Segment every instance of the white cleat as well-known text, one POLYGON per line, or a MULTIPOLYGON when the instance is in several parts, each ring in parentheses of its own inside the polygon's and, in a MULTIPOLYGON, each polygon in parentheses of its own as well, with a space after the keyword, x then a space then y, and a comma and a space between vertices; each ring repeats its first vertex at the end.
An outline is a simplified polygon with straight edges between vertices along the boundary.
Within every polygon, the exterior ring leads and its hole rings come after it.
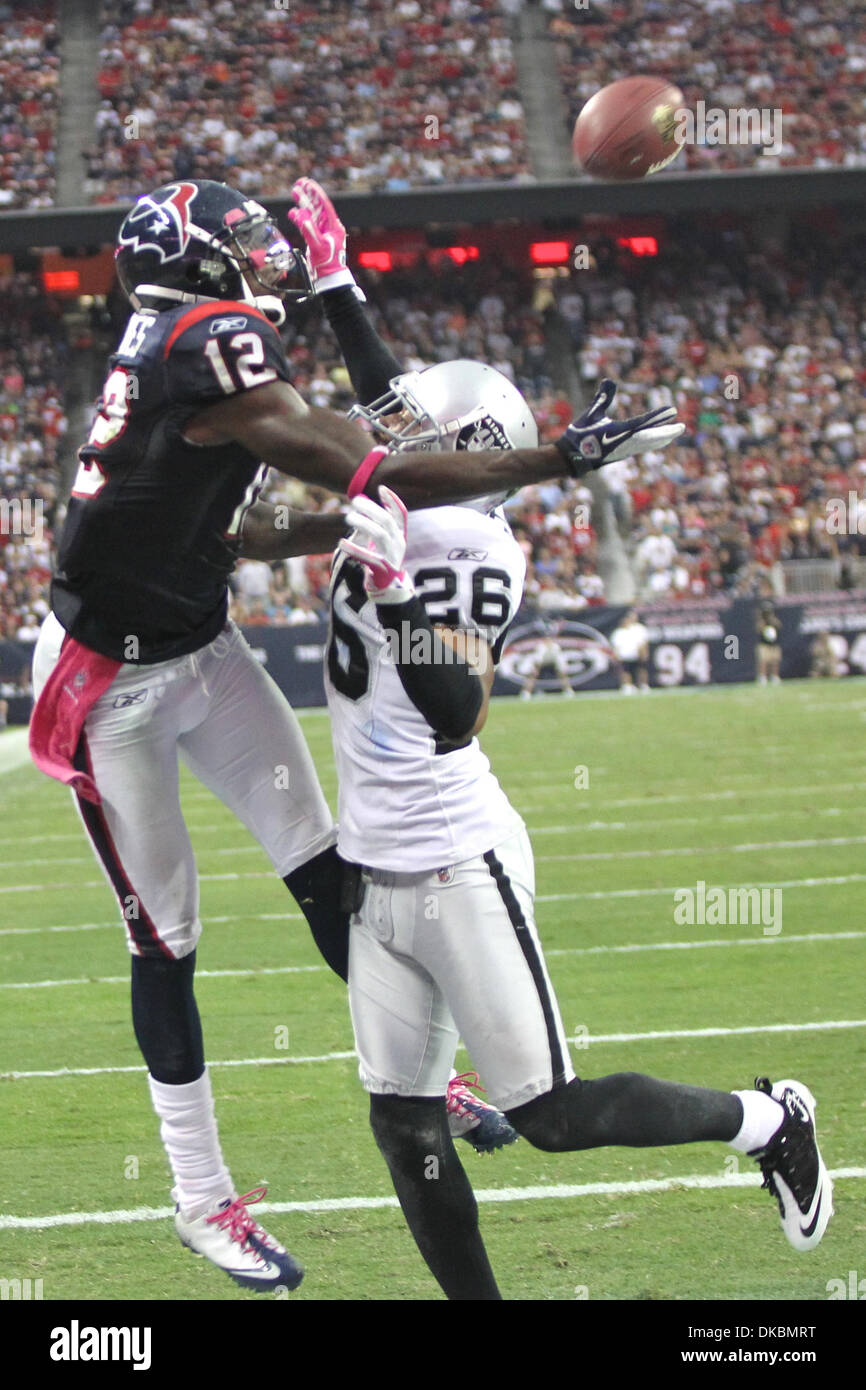
POLYGON ((764 1185, 778 1200, 782 1227, 791 1245, 799 1251, 809 1251, 819 1245, 833 1212, 832 1184, 818 1148, 814 1122, 816 1103, 809 1089, 801 1083, 790 1079, 771 1084, 767 1078, 758 1078, 755 1087, 780 1102, 785 1112, 782 1124, 762 1150, 754 1151, 751 1156, 757 1159, 764 1177, 764 1185))
POLYGON ((178 1208, 174 1219, 181 1243, 198 1255, 208 1258, 242 1287, 270 1293, 279 1288, 294 1289, 300 1284, 304 1274, 303 1267, 250 1216, 246 1205, 263 1200, 267 1189, 261 1186, 242 1196, 217 1201, 204 1214, 193 1220, 186 1220, 178 1208))

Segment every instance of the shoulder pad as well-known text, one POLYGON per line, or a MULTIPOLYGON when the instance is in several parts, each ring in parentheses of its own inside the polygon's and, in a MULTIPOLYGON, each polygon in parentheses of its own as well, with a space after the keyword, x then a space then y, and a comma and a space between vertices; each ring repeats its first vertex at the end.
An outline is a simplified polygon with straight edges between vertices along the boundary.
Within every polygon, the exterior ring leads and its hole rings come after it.
POLYGON ((280 338, 272 324, 256 307, 234 301, 215 301, 194 306, 180 314, 167 336, 163 353, 167 392, 171 400, 178 402, 211 402, 277 380, 289 381, 289 368, 280 338))

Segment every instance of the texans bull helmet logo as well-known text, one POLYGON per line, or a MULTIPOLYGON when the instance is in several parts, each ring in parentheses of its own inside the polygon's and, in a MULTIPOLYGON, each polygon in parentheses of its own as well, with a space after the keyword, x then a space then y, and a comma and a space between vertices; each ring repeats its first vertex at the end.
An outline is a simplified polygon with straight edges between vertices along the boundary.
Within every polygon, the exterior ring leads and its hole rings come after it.
POLYGON ((157 254, 161 262, 173 260, 183 255, 187 248, 190 237, 189 206, 198 191, 195 183, 181 182, 141 197, 124 221, 119 238, 119 247, 128 247, 135 253, 151 251, 157 254))

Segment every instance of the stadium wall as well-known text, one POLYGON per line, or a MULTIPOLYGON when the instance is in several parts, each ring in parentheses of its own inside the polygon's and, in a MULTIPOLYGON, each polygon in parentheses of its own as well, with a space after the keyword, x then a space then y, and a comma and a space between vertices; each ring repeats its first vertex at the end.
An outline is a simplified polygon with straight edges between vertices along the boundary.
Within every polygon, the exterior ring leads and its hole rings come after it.
MULTIPOLYGON (((638 612, 649 633, 651 686, 665 688, 752 681, 756 680, 757 620, 763 600, 721 597, 706 600, 639 607, 638 612)), ((628 609, 622 606, 591 607, 575 612, 543 612, 524 605, 511 628, 494 683, 494 696, 518 696, 534 668, 540 644, 552 637, 562 649, 573 689, 593 691, 617 689, 619 683, 608 640, 628 609)), ((773 600, 773 606, 780 625, 782 679, 809 677, 813 662, 813 646, 820 633, 830 633, 841 676, 866 674, 866 590, 773 600)), ((293 628, 255 626, 244 629, 247 640, 291 702, 300 707, 325 703, 321 668, 329 634, 326 622, 293 628)), ((556 692, 562 685, 553 668, 540 674, 535 689, 556 692)))
MULTIPOLYGON (((763 599, 719 598, 639 607, 638 612, 649 633, 651 687, 663 688, 755 681, 756 675, 757 619, 763 599)), ((540 643, 551 638, 561 646, 573 689, 584 691, 614 690, 619 685, 608 639, 629 609, 622 606, 591 607, 575 612, 544 611, 524 605, 511 628, 492 691, 496 696, 518 696, 534 668, 540 643)), ((866 589, 810 596, 785 596, 772 601, 780 626, 782 679, 809 677, 812 668, 814 642, 823 633, 830 634, 841 676, 866 674, 866 593, 866 589)), ((254 652, 292 704, 300 708, 325 704, 322 667, 329 636, 326 621, 290 627, 253 626, 242 629, 254 652)), ((17 680, 33 658, 31 645, 0 640, 0 685, 17 680)), ((29 694, 7 695, 9 725, 28 723, 32 702, 29 694)), ((535 689, 556 692, 562 684, 553 669, 541 672, 535 689)))
MULTIPOLYGON (((866 168, 833 168, 829 169, 725 172, 704 175, 692 173, 661 175, 637 182, 609 183, 576 180, 520 184, 481 184, 418 189, 403 193, 337 195, 333 201, 350 231, 420 226, 430 229, 513 220, 521 222, 541 220, 555 226, 556 222, 591 215, 689 214, 713 212, 788 211, 841 204, 866 205, 866 168)), ((112 243, 129 204, 0 213, 0 255, 57 246, 69 250, 112 243)), ((269 209, 282 221, 293 204, 287 193, 284 198, 268 198, 269 209)))

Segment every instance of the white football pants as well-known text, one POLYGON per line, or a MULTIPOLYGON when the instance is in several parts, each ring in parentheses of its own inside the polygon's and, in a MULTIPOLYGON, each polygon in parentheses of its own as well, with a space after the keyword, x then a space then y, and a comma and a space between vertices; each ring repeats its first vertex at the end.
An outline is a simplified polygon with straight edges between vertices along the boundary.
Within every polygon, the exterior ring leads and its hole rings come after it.
MULTIPOLYGON (((102 799, 101 806, 76 798, 89 839, 119 900, 132 954, 180 958, 192 952, 200 935, 198 878, 192 847, 179 802, 178 758, 231 809, 263 847, 281 878, 336 841, 336 832, 305 741, 294 713, 235 625, 230 622, 212 643, 190 656, 150 665, 125 664, 88 715, 75 763, 91 772, 102 799)), ((34 696, 38 696, 60 654, 65 632, 52 613, 44 622, 34 655, 34 696)))
POLYGON ((534 863, 525 830, 483 855, 431 872, 397 873, 370 869, 361 911, 351 919, 349 995, 362 1083, 370 1092, 432 1098, 445 1095, 459 1034, 492 1100, 501 1110, 518 1106, 574 1078, 567 1042, 534 922, 534 863))

